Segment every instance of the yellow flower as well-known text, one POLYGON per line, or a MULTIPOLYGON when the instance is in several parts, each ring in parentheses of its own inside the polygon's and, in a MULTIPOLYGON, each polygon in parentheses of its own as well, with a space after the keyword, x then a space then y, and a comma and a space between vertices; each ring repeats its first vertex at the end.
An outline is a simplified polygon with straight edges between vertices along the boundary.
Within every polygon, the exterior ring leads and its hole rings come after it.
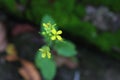
POLYGON ((57 40, 55 39, 60 40, 62 40, 62 37, 59 35, 63 33, 62 32, 61 30, 57 31, 54 29, 51 30, 51 31, 53 35, 51 38, 51 40, 57 40))
POLYGON ((43 23, 44 29, 45 31, 41 33, 44 35, 50 35, 48 36, 52 39, 50 40, 61 40, 59 41, 63 40, 61 36, 59 35, 63 33, 62 32, 61 30, 58 31, 57 32, 55 28, 56 24, 53 24, 53 25, 49 22, 47 23, 43 23))
POLYGON ((46 29, 47 28, 52 26, 50 22, 46 23, 43 23, 43 25, 46 29))
POLYGON ((49 27, 53 28, 57 25, 55 24, 52 25, 49 21, 48 23, 43 23, 42 25, 46 28, 51 28, 49 27))
POLYGON ((50 48, 46 46, 45 46, 42 48, 38 50, 41 51, 41 57, 44 58, 48 57, 50 60, 51 57, 50 48))
POLYGON ((51 57, 51 53, 47 53, 48 58, 50 59, 51 57))
POLYGON ((44 53, 42 53, 41 57, 44 58, 46 57, 46 54, 44 53))
POLYGON ((48 24, 44 23, 43 22, 43 26, 47 28, 48 28, 48 24))

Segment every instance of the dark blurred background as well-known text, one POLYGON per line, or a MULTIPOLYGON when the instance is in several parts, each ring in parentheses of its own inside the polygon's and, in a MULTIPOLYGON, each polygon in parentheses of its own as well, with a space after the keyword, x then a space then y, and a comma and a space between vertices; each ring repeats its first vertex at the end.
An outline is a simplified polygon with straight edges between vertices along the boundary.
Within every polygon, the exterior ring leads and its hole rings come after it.
MULTIPOLYGON (((42 17, 46 14, 48 14, 52 16, 63 31, 63 36, 67 39, 71 40, 72 41, 76 44, 78 51, 78 55, 77 55, 79 66, 77 69, 77 71, 82 74, 78 77, 82 78, 80 80, 120 80, 120 4, 120 0, 0 0, 0 11, 1 13, 6 15, 8 18, 9 27, 12 32, 12 34, 11 38, 14 38, 15 35, 26 32, 26 31, 31 32, 35 30, 37 32, 39 31, 41 27, 40 26, 42 17), (15 27, 22 27, 22 29, 20 28, 15 29, 17 28, 15 27), (24 28, 25 26, 25 30, 21 30, 24 28)), ((67 75, 68 73, 69 73, 67 69, 61 68, 58 74, 55 79, 58 80, 57 78, 63 76, 68 76, 63 79, 59 79, 62 80, 79 80, 78 78, 74 78, 69 79, 69 76, 73 75, 71 70, 71 73, 70 75, 67 75), (62 73, 60 72, 64 72, 66 75, 61 75, 62 73)))

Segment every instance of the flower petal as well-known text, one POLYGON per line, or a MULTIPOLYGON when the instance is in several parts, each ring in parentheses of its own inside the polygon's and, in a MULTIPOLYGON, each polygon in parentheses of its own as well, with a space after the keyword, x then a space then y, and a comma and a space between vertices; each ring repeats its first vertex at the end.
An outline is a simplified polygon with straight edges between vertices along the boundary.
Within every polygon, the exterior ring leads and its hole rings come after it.
POLYGON ((42 51, 40 52, 44 51, 44 50, 40 48, 39 51, 42 51))
POLYGON ((61 36, 57 36, 57 39, 61 41, 62 40, 63 40, 61 36))
POLYGON ((51 39, 52 40, 56 40, 56 36, 52 36, 51 39))
POLYGON ((47 33, 43 32, 42 31, 42 35, 45 35, 47 33))
POLYGON ((51 55, 48 55, 49 60, 51 57, 51 55))
POLYGON ((52 27, 54 28, 56 25, 57 24, 53 24, 52 27))
POLYGON ((48 51, 47 55, 50 60, 51 57, 51 53, 49 52, 48 51))
POLYGON ((62 31, 60 30, 56 32, 58 33, 56 34, 62 34, 62 31))
POLYGON ((48 25, 44 23, 43 24, 44 27, 48 27, 48 25))
POLYGON ((56 34, 58 32, 54 29, 53 29, 50 31, 54 34, 56 34))

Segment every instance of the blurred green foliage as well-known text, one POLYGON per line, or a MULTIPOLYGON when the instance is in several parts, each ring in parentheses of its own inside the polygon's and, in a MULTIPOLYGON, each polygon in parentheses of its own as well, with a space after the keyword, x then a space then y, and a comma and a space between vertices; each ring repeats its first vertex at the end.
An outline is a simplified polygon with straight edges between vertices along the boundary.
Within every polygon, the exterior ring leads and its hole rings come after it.
POLYGON ((102 50, 105 51, 111 51, 111 48, 114 46, 120 47, 120 41, 119 34, 120 36, 120 31, 119 31, 115 33, 106 32, 99 34, 98 33, 95 27, 91 23, 82 21, 82 19, 85 15, 85 5, 90 4, 96 6, 104 5, 111 9, 112 10, 116 12, 120 12, 120 4, 119 6, 120 0, 80 0, 80 1, 78 0, 20 0, 22 5, 24 6, 30 1, 30 2, 29 6, 26 6, 25 14, 23 17, 23 13, 20 11, 18 9, 16 5, 16 0, 0 0, 0 5, 4 7, 12 13, 18 16, 29 19, 29 20, 33 21, 37 24, 40 24, 41 19, 44 14, 50 14, 62 28, 73 35, 81 36, 85 38, 89 42, 96 45, 97 46, 102 50))

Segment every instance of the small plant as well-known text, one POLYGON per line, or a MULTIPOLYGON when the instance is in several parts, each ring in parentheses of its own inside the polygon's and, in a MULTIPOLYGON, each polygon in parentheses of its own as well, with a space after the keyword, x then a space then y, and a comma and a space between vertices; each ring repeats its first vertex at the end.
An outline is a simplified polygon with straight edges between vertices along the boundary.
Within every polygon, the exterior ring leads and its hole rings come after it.
POLYGON ((57 25, 54 21, 50 16, 47 15, 43 17, 42 22, 42 27, 41 32, 38 32, 44 37, 45 43, 45 45, 40 48, 37 53, 35 61, 36 65, 40 70, 42 74, 45 79, 46 80, 53 80, 54 77, 56 73, 56 65, 54 59, 54 55, 58 55, 66 57, 72 57, 76 55, 77 53, 76 48, 75 50, 75 45, 69 41, 64 39, 64 38, 61 37, 62 31, 63 30, 58 30, 58 26, 57 25), (57 53, 53 53, 53 51, 55 52, 57 53))

